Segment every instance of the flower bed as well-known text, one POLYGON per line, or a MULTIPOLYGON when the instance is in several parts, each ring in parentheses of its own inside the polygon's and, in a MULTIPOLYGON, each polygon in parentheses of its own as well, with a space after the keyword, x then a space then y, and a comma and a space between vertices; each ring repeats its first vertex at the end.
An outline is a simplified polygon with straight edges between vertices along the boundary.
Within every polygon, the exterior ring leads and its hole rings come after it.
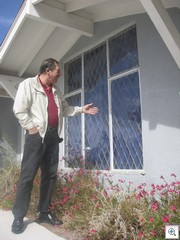
MULTIPOLYGON (((165 238, 165 225, 178 225, 180 222, 180 183, 176 178, 175 174, 171 174, 172 181, 169 183, 161 176, 162 185, 154 184, 148 187, 144 182, 135 188, 131 182, 128 183, 121 179, 114 185, 110 174, 104 173, 100 171, 86 170, 82 167, 77 169, 73 169, 67 172, 62 171, 58 172, 56 187, 53 196, 51 210, 55 211, 57 215, 65 220, 64 227, 70 230, 74 230, 82 233, 84 240, 97 240, 146 239, 151 240, 156 239, 160 240, 165 238), (110 185, 111 192, 105 189, 101 181, 102 177, 106 178, 110 185), (125 183, 127 186, 125 189, 125 183)), ((19 167, 14 165, 0 172, 0 207, 4 209, 11 209, 16 190, 16 186, 19 174, 19 167)), ((34 180, 34 184, 29 211, 29 215, 36 216, 36 210, 39 192, 40 176, 39 172, 34 180)))

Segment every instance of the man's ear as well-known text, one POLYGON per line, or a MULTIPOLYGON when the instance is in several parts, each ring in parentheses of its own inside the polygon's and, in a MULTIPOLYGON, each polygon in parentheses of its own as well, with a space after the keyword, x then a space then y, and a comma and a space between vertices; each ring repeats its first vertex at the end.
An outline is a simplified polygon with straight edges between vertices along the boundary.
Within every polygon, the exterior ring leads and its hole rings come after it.
POLYGON ((46 70, 46 73, 49 73, 50 71, 50 69, 48 67, 46 70))

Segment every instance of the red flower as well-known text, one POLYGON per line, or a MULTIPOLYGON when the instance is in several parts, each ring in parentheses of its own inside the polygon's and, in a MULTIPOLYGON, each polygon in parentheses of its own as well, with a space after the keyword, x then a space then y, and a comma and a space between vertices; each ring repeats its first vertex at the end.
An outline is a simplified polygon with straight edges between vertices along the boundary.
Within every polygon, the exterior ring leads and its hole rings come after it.
POLYGON ((156 202, 157 203, 152 203, 151 206, 152 209, 155 213, 158 209, 158 203, 156 202))
POLYGON ((141 217, 140 222, 144 222, 145 220, 146 219, 142 218, 141 217))
POLYGON ((99 202, 97 205, 97 208, 101 208, 102 206, 99 202))
POLYGON ((156 236, 157 234, 158 233, 154 230, 153 230, 149 233, 153 236, 156 236))
POLYGON ((144 237, 144 236, 143 232, 140 232, 139 235, 139 237, 144 237))
POLYGON ((91 228, 90 233, 95 233, 97 231, 93 229, 92 230, 91 228))
POLYGON ((65 186, 63 189, 64 192, 67 192, 68 190, 65 186))
POLYGON ((177 209, 175 205, 172 205, 171 208, 173 211, 176 211, 177 209))
POLYGON ((164 223, 169 223, 170 221, 168 216, 164 216, 163 215, 162 220, 164 223))
POLYGON ((150 217, 149 220, 150 222, 154 222, 154 218, 152 217, 150 217))
POLYGON ((155 194, 155 190, 153 190, 150 192, 150 196, 151 194, 152 196, 155 194))
POLYGON ((72 206, 75 208, 73 209, 77 209, 80 208, 76 205, 72 206))

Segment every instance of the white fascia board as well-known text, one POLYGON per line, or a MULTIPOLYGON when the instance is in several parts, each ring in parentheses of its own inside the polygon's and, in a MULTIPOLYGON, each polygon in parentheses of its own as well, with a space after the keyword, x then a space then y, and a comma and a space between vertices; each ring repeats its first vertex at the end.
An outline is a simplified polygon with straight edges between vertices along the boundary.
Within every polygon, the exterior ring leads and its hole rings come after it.
POLYGON ((17 90, 17 87, 16 86, 23 80, 25 79, 21 78, 5 75, 0 75, 0 82, 1 84, 4 88, 9 94, 13 99, 15 98, 17 90))
POLYGON ((39 3, 44 1, 42 0, 31 0, 31 2, 34 6, 35 5, 39 3))
POLYGON ((91 37, 94 33, 94 25, 92 21, 73 14, 69 14, 60 9, 40 3, 34 7, 31 3, 29 6, 29 13, 28 11, 29 17, 31 17, 37 19, 42 22, 45 22, 54 26, 57 27, 68 30, 73 30, 83 35, 91 37))
POLYGON ((18 32, 26 18, 26 13, 28 6, 25 1, 25 3, 22 7, 22 8, 16 17, 8 33, 1 46, 0 51, 0 64, 4 58, 6 53, 10 47, 13 42, 13 40, 16 36, 18 33, 18 32))
POLYGON ((152 21, 163 40, 169 50, 171 54, 180 69, 180 35, 174 24, 160 0, 140 0, 147 13, 152 21))
POLYGON ((98 5, 97 4, 109 1, 111 0, 72 0, 74 1, 70 1, 66 3, 65 4, 65 11, 69 13, 70 12, 71 12, 77 11, 94 5, 98 5))

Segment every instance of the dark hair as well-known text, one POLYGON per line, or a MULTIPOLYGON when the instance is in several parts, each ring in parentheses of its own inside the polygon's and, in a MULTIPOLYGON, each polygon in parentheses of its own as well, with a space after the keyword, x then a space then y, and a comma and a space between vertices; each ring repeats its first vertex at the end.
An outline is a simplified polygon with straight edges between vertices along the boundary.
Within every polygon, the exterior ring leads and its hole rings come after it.
POLYGON ((39 74, 41 74, 45 72, 48 67, 50 70, 54 70, 57 63, 58 64, 60 63, 56 60, 52 58, 47 58, 49 59, 46 59, 42 62, 39 70, 39 74))

